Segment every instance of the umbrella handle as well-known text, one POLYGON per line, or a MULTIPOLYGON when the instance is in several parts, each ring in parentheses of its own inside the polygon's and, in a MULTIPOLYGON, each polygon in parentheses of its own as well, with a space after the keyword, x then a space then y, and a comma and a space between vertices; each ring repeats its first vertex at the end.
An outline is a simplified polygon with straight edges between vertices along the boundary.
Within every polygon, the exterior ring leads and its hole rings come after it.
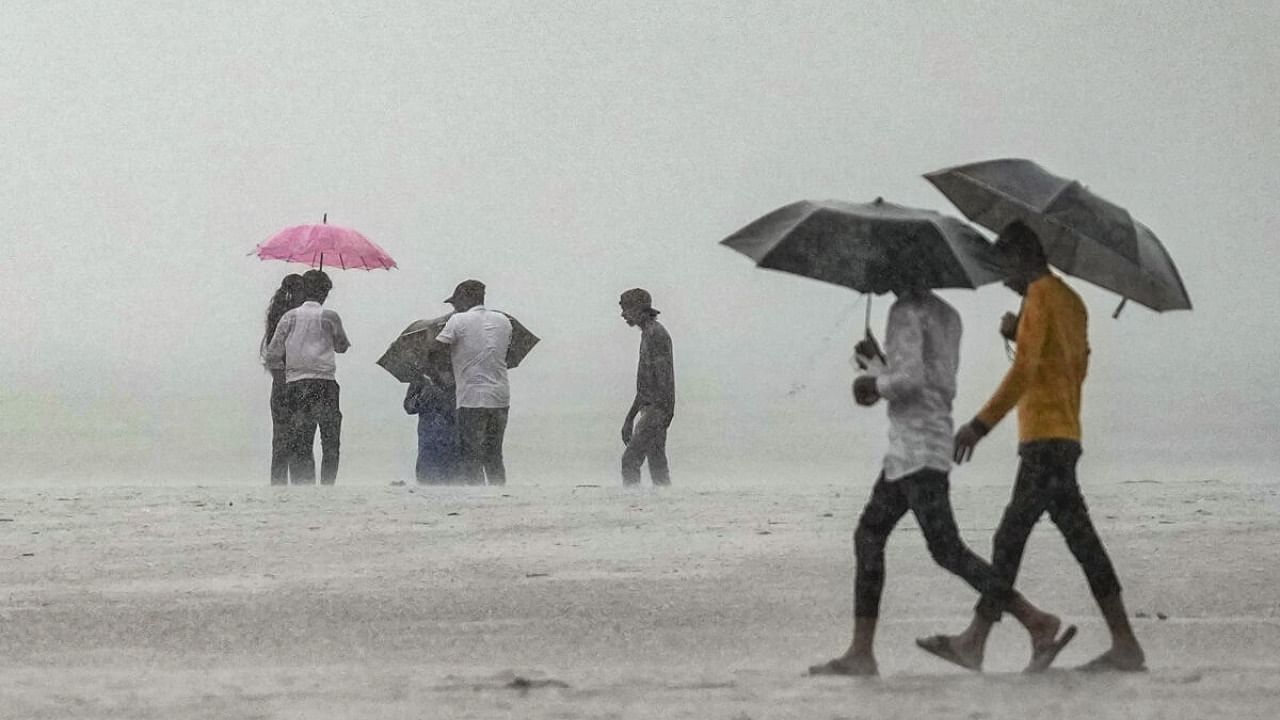
POLYGON ((1112 315, 1113 319, 1117 319, 1127 304, 1128 298, 1123 296, 1121 301, 1112 315))
POLYGON ((872 295, 868 292, 866 295, 866 300, 864 324, 864 335, 869 334, 870 332, 870 322, 872 299, 872 295))

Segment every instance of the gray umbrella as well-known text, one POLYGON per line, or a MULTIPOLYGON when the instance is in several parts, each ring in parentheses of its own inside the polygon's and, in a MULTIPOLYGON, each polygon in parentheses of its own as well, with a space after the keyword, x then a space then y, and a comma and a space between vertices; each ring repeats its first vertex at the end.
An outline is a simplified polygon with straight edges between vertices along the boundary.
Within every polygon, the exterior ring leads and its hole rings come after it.
POLYGON ((796 274, 844 286, 866 293, 879 293, 889 291, 889 280, 893 273, 910 272, 931 288, 973 288, 1000 279, 988 241, 968 223, 935 212, 896 205, 880 200, 863 204, 834 201, 802 201, 786 205, 758 219, 721 242, 753 259, 758 266, 796 274))
MULTIPOLYGON (((429 371, 448 372, 452 369, 448 353, 431 353, 428 344, 443 328, 451 313, 440 317, 413 322, 403 331, 376 362, 401 382, 413 382, 429 371)), ((540 340, 514 317, 504 313, 512 325, 512 334, 506 357, 507 368, 516 368, 529 352, 540 340)))
POLYGON ((1021 221, 1038 233, 1050 263, 1065 272, 1095 284, 1157 311, 1191 309, 1191 302, 1174 263, 1156 236, 1124 209, 1092 193, 1079 182, 1055 176, 1032 161, 1023 159, 1000 159, 953 167, 926 174, 925 178, 935 186, 968 218, 998 233, 1012 221, 1021 221))

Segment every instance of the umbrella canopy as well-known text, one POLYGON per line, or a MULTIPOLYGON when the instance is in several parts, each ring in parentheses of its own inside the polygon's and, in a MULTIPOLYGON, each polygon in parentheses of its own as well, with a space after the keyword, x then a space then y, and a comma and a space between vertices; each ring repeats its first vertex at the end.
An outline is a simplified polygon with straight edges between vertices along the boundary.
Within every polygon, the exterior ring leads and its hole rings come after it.
MULTIPOLYGON (((443 328, 452 313, 432 319, 415 321, 404 330, 376 362, 401 382, 413 382, 430 371, 447 372, 451 369, 447 353, 432 353, 428 348, 429 344, 443 328)), ((540 340, 515 318, 506 313, 502 313, 512 322, 512 334, 506 357, 507 368, 516 368, 540 340)))
POLYGON ((953 167, 926 174, 925 178, 942 192, 966 217, 998 233, 1013 221, 1021 221, 1037 233, 1050 263, 1063 271, 1100 286, 1157 311, 1191 309, 1191 302, 1178 272, 1167 251, 1148 227, 1133 219, 1126 210, 1094 194, 1078 182, 1053 175, 1033 161, 1022 159, 1001 159, 953 167))
POLYGON ((758 266, 813 278, 868 293, 888 292, 894 273, 910 272, 929 288, 972 288, 1001 279, 990 244, 977 230, 962 221, 926 210, 901 206, 878 199, 871 203, 859 204, 831 200, 819 202, 802 201, 786 205, 758 219, 722 241, 724 245, 752 258, 758 266))
POLYGON ((362 269, 390 269, 396 267, 396 263, 386 251, 355 230, 334 225, 321 224, 291 226, 280 231, 258 246, 252 254, 256 253, 263 260, 271 259, 302 263, 321 268, 362 269))

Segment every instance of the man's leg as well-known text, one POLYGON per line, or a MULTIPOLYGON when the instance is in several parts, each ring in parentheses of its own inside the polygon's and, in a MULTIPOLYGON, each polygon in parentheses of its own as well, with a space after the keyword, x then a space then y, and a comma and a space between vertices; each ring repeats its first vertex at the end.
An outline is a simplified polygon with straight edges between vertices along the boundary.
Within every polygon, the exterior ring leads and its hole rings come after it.
POLYGON ((898 482, 886 481, 881 474, 861 515, 854 536, 856 566, 855 585, 854 633, 852 643, 843 655, 820 665, 810 666, 809 673, 816 675, 877 675, 878 669, 874 654, 874 639, 885 575, 884 552, 888 536, 909 507, 906 496, 898 482))
POLYGON ((1132 629, 1122 598, 1122 589, 1111 561, 1091 521, 1086 504, 1079 489, 1075 469, 1079 454, 1078 449, 1062 448, 1059 457, 1059 470, 1053 478, 1055 492, 1049 507, 1050 518, 1060 530, 1069 549, 1083 569, 1092 593, 1107 623, 1113 644, 1110 649, 1083 667, 1092 670, 1139 671, 1145 669, 1145 655, 1132 629))
MULTIPOLYGON (((1011 587, 1015 584, 1026 542, 1033 527, 1046 508, 1047 500, 1042 491, 1041 475, 1043 471, 1039 458, 1032 453, 1022 453, 1010 501, 1007 505, 993 539, 992 566, 998 576, 1011 587)), ((999 621, 1004 605, 999 597, 983 596, 977 604, 971 623, 961 634, 950 639, 952 646, 966 656, 983 656, 987 639, 994 624, 999 621)))
POLYGON ((469 485, 484 485, 483 468, 483 452, 486 420, 483 408, 458 408, 457 417, 460 450, 459 467, 459 476, 462 482, 469 485))
POLYGON ((508 408, 485 408, 485 416, 483 450, 483 468, 489 485, 505 485, 506 479, 503 451, 504 436, 508 418, 508 408))
POLYGON ((641 467, 646 457, 650 459, 650 470, 652 475, 653 470, 650 452, 654 444, 659 439, 653 422, 654 412, 649 406, 640 410, 634 420, 632 436, 624 451, 621 462, 621 471, 624 485, 630 486, 639 484, 641 480, 641 467))
POLYGON ((668 429, 672 418, 669 414, 655 410, 653 422, 655 426, 653 433, 654 437, 646 453, 652 483, 656 486, 667 486, 671 485, 669 467, 665 449, 668 429))
POLYGON ((340 409, 340 389, 337 381, 325 381, 317 382, 317 414, 322 450, 321 485, 333 485, 336 481, 340 455, 340 439, 342 415, 340 409))
POLYGON ((304 380, 286 383, 286 395, 290 416, 290 429, 289 450, 290 456, 289 471, 291 484, 315 484, 315 468, 313 448, 316 425, 309 382, 304 380))
MULTIPOLYGON (((999 610, 1011 612, 1028 631, 1032 646, 1032 664, 1027 669, 1034 671, 1044 670, 1061 649, 1074 635, 1074 628, 1061 642, 1057 641, 1060 619, 1037 608, 1018 593, 988 564, 967 547, 960 536, 949 497, 949 481, 946 473, 930 469, 926 469, 899 480, 906 494, 910 507, 917 519, 932 557, 938 565, 964 580, 999 610)), ((934 636, 917 641, 921 647, 949 661, 973 670, 980 670, 983 659, 984 647, 954 643, 947 636, 934 636)))

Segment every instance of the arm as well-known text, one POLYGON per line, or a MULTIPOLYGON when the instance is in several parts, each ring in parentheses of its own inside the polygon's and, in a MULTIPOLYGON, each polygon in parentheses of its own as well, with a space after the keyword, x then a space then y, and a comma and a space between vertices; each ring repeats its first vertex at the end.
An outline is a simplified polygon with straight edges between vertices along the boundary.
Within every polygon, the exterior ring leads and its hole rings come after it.
POLYGON ((293 327, 294 315, 288 311, 278 322, 271 339, 263 351, 262 357, 265 367, 272 372, 274 377, 276 372, 283 373, 285 366, 285 343, 293 327))
POLYGON ((1029 290, 1017 328, 1018 348, 1013 363, 995 392, 975 418, 983 426, 979 429, 986 432, 1000 422, 1003 418, 1018 402, 1028 387, 1040 364, 1047 333, 1048 313, 1041 293, 1029 290))
POLYGON ((925 380, 923 324, 918 312, 913 309, 900 308, 890 320, 894 325, 894 341, 889 350, 886 371, 875 379, 875 389, 878 394, 891 402, 906 399, 920 392, 925 380))
POLYGON ((456 334, 457 324, 455 320, 456 315, 451 315, 442 328, 435 337, 428 341, 426 348, 428 354, 436 353, 441 351, 448 352, 456 339, 456 334))
POLYGON ((673 412, 675 403, 674 370, 673 350, 670 336, 664 333, 655 337, 655 341, 650 349, 649 368, 652 384, 653 404, 663 408, 669 412, 673 412))
POLYGON ((336 312, 326 311, 325 315, 330 324, 330 329, 333 337, 334 349, 336 353, 345 353, 351 346, 346 334, 340 317, 336 312))

